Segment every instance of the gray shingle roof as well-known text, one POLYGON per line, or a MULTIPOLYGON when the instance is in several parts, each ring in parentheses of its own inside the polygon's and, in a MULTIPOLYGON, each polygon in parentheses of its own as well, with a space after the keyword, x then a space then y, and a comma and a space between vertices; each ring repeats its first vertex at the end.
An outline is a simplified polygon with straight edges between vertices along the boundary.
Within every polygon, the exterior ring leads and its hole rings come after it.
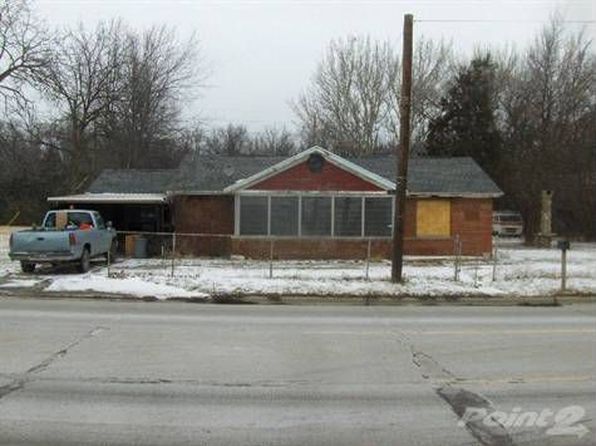
MULTIPOLYGON (((411 158, 408 165, 408 192, 415 193, 472 194, 498 194, 502 193, 499 188, 471 157, 433 158, 411 158)), ((395 181, 396 173, 396 164, 393 157, 385 155, 351 159, 351 161, 391 181, 395 181)))
MULTIPOLYGON (((104 170, 91 186, 87 192, 100 193, 104 192, 123 193, 164 193, 168 191, 220 191, 237 181, 251 176, 287 158, 285 157, 263 157, 202 155, 184 161, 178 169, 140 170, 104 170)), ((459 157, 457 158, 412 158, 409 164, 408 187, 409 193, 430 193, 459 195, 470 194, 501 194, 499 188, 471 157, 459 157)), ((381 155, 361 158, 348 158, 352 162, 391 181, 395 180, 395 164, 394 157, 389 155, 381 155)))
POLYGON ((177 170, 175 169, 107 169, 102 171, 88 189, 88 192, 95 193, 162 193, 169 190, 170 184, 177 170))
POLYGON ((241 179, 247 178, 286 159, 288 157, 274 156, 229 156, 204 155, 198 156, 191 160, 187 160, 182 163, 177 174, 172 190, 185 191, 219 191, 241 179))

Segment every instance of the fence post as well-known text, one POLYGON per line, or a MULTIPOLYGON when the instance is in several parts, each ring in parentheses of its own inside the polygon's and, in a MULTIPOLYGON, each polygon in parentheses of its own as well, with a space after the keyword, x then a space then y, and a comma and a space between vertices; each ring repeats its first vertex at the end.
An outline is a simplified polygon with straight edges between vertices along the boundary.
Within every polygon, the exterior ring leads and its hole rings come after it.
POLYGON ((368 239, 367 248, 366 267, 366 276, 365 274, 366 280, 369 280, 370 259, 371 257, 371 239, 368 239))
POLYGON ((110 275, 111 257, 111 245, 107 252, 107 277, 109 278, 111 274, 110 275))
POLYGON ((270 259, 269 266, 269 278, 271 279, 273 276, 273 263, 274 247, 274 243, 273 239, 270 239, 270 252, 269 261, 270 259))
POLYGON ((175 260, 176 240, 176 234, 174 231, 172 234, 172 249, 171 268, 171 275, 173 278, 174 274, 175 260))
POLYGON ((474 286, 476 289, 479 285, 478 281, 479 277, 479 260, 476 260, 475 264, 474 279, 474 286))
POLYGON ((498 244, 495 244, 494 247, 493 259, 492 278, 492 282, 495 282, 496 280, 497 267, 498 249, 498 244))
POLYGON ((563 293, 566 291, 567 267, 567 250, 562 248, 561 253, 561 293, 563 293))
POLYGON ((454 238, 454 281, 458 281, 459 279, 459 266, 460 258, 459 258, 461 251, 461 247, 460 243, 459 234, 456 234, 454 238))

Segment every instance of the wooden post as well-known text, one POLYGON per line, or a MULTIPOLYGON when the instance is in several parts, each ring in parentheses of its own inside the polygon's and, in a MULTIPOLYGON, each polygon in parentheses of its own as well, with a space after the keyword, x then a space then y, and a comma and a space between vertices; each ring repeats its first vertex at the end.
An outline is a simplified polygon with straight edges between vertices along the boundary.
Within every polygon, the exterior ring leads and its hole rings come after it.
POLYGON ((273 276, 273 264, 274 246, 274 242, 272 238, 270 241, 270 255, 269 274, 269 275, 270 280, 273 276))
POLYGON ((492 282, 495 282, 496 280, 497 270, 498 250, 498 246, 496 243, 494 246, 493 260, 492 277, 492 282))
POLYGON ((562 248, 561 253, 561 293, 565 293, 566 289, 567 261, 567 250, 562 248))
POLYGON ((369 270, 370 266, 371 250, 371 239, 368 239, 367 249, 366 268, 366 280, 369 280, 369 270))
POLYGON ((176 240, 176 234, 174 231, 172 234, 172 248, 171 267, 171 275, 173 278, 174 274, 175 260, 176 240))
POLYGON ((454 240, 454 281, 458 282, 459 278, 460 266, 461 244, 459 234, 456 234, 454 240))
POLYGON ((396 188, 394 202, 395 209, 393 227, 392 283, 402 282, 405 212, 410 136, 411 87, 412 77, 413 32, 413 14, 404 14, 403 41, 402 68, 400 111, 399 149, 396 155, 396 188))

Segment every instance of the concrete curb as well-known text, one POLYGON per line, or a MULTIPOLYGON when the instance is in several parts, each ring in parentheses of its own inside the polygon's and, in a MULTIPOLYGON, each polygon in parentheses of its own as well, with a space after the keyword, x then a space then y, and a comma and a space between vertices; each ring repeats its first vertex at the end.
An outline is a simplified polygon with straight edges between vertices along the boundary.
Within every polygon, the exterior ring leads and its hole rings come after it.
POLYGON ((457 306, 553 306, 583 303, 596 303, 596 295, 585 295, 507 296, 468 295, 464 296, 443 295, 439 296, 371 296, 321 295, 218 295, 207 298, 198 298, 172 297, 161 299, 151 296, 138 297, 120 294, 89 292, 55 292, 37 291, 31 294, 29 289, 13 289, 9 291, 0 290, 0 298, 13 298, 70 299, 93 300, 99 299, 119 301, 138 302, 174 302, 249 305, 315 305, 392 306, 407 305, 430 306, 442 305, 457 306))

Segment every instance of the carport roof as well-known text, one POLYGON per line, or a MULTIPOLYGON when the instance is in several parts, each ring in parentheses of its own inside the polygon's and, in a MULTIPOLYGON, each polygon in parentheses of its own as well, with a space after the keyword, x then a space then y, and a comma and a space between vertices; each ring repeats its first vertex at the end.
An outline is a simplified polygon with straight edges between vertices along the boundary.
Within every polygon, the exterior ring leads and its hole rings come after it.
MULTIPOLYGON (((243 156, 199 155, 186 159, 178 169, 134 170, 104 170, 88 189, 91 193, 165 193, 174 191, 178 193, 188 192, 221 193, 227 188, 238 189, 235 185, 243 183, 252 176, 256 176, 265 170, 287 165, 291 157, 269 156, 243 156)), ((495 197, 503 194, 500 189, 471 157, 440 158, 410 158, 408 177, 408 194, 413 195, 466 196, 488 196, 495 197)), ((386 181, 389 188, 394 184, 396 169, 394 155, 375 155, 377 156, 345 158, 346 163, 361 168, 363 173, 369 172, 372 177, 379 177, 386 181)), ((331 162, 343 159, 334 154, 331 162)), ((320 149, 322 155, 329 154, 326 150, 320 149)), ((310 151, 319 149, 311 147, 310 151)))
POLYGON ((167 198, 166 194, 144 193, 87 193, 85 194, 80 194, 61 196, 48 197, 47 201, 59 203, 103 203, 107 204, 118 203, 145 204, 154 204, 163 203, 167 198))

